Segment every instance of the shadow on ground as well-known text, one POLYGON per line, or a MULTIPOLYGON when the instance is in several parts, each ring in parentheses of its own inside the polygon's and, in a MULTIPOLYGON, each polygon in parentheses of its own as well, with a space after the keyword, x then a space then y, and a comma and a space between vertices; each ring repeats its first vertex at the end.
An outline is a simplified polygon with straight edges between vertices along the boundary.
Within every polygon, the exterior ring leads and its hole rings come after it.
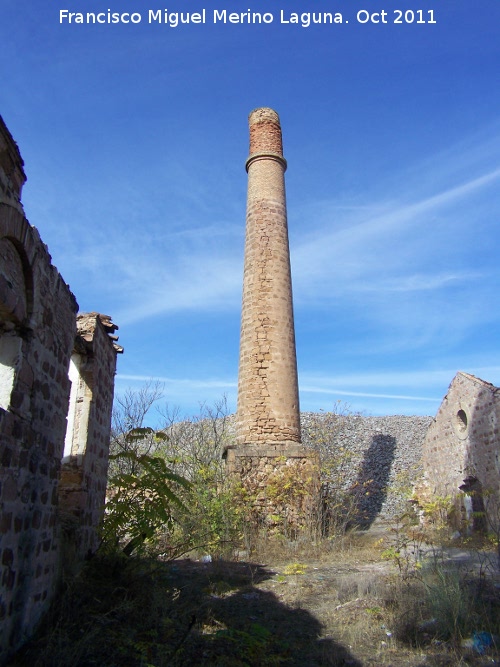
MULTIPOLYGON (((321 638, 322 627, 320 622, 306 610, 291 608, 282 603, 274 593, 256 588, 255 584, 273 576, 274 572, 256 564, 221 562, 205 565, 193 564, 188 562, 183 565, 187 572, 185 593, 190 588, 189 598, 199 597, 190 621, 193 625, 187 636, 183 638, 170 659, 171 666, 206 665, 263 665, 295 665, 303 667, 321 665, 362 667, 360 663, 342 646, 329 638, 321 638), (235 588, 225 589, 236 584, 235 588)), ((175 568, 171 579, 179 581, 175 568)))
POLYGON ((62 667, 70 664, 74 667, 140 667, 202 667, 206 665, 221 667, 264 667, 278 665, 313 667, 318 665, 363 667, 346 648, 329 637, 321 638, 322 624, 305 609, 287 607, 274 593, 256 588, 257 584, 276 575, 273 571, 256 564, 219 561, 206 564, 186 560, 163 563, 145 561, 115 562, 95 559, 80 578, 70 585, 36 637, 9 665, 13 667, 62 667))

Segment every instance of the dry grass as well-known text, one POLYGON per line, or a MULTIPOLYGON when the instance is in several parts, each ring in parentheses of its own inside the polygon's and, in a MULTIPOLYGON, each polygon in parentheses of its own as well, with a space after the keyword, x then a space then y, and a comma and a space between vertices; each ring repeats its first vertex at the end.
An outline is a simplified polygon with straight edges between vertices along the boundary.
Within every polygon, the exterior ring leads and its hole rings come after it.
POLYGON ((22 667, 92 667, 194 667, 203 665, 266 667, 271 665, 382 667, 433 667, 482 666, 500 664, 500 653, 492 647, 483 655, 460 645, 465 633, 476 631, 498 632, 500 617, 500 596, 493 580, 476 568, 448 570, 454 574, 439 575, 439 569, 417 570, 415 577, 403 578, 394 563, 380 556, 394 542, 394 534, 386 533, 354 534, 337 543, 290 542, 263 536, 253 546, 257 551, 238 562, 218 561, 203 563, 187 559, 164 563, 153 560, 93 560, 79 578, 71 583, 37 638, 10 664, 22 667), (451 610, 451 623, 441 623, 446 617, 445 609, 451 610))

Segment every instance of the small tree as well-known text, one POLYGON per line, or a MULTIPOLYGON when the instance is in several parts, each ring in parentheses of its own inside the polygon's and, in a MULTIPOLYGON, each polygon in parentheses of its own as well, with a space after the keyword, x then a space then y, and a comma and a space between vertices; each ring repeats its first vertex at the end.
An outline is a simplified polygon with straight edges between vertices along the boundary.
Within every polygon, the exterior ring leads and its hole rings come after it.
MULTIPOLYGON (((110 493, 106 506, 102 529, 102 537, 105 547, 113 549, 121 545, 125 554, 129 555, 142 546, 147 540, 151 540, 161 532, 172 531, 174 526, 176 511, 188 512, 180 496, 180 489, 190 489, 189 482, 171 470, 163 458, 138 453, 131 450, 114 455, 113 459, 130 463, 134 473, 120 470, 109 479, 110 493)), ((132 439, 143 434, 132 431, 125 437, 132 439)))
POLYGON ((162 441, 157 431, 150 427, 144 426, 154 404, 158 402, 163 396, 163 386, 159 381, 149 380, 138 390, 127 389, 123 395, 116 396, 113 408, 110 447, 110 467, 109 474, 110 478, 120 473, 136 474, 140 472, 140 468, 137 457, 124 455, 130 452, 139 455, 152 455, 162 441))
POLYGON ((204 478, 209 470, 218 484, 225 478, 225 465, 222 458, 225 449, 234 439, 233 419, 229 416, 226 396, 211 406, 202 403, 198 414, 189 418, 179 419, 178 410, 171 410, 167 407, 160 411, 162 418, 162 431, 166 437, 161 448, 163 455, 167 456, 176 461, 176 470, 187 478, 192 480, 201 474, 204 478))
POLYGON ((225 448, 232 443, 234 436, 233 419, 229 416, 225 396, 212 407, 202 404, 198 415, 176 422, 177 413, 166 412, 163 414, 166 425, 163 429, 166 439, 161 447, 164 456, 169 456, 174 462, 174 470, 192 482, 189 494, 189 514, 184 514, 179 522, 185 542, 189 539, 199 547, 216 555, 222 555, 232 550, 241 537, 241 511, 237 503, 231 481, 227 478, 223 456, 225 448))
POLYGON ((163 386, 157 381, 149 380, 137 392, 129 389, 121 396, 117 396, 115 400, 110 448, 108 484, 108 495, 102 527, 103 548, 115 549, 119 544, 128 555, 140 548, 145 542, 149 542, 161 532, 171 532, 177 517, 186 511, 186 498, 181 498, 190 488, 190 483, 172 468, 172 463, 160 452, 168 436, 145 424, 152 407, 163 395, 163 386))
POLYGON ((172 546, 172 541, 186 548, 189 544, 204 548, 212 553, 224 553, 239 537, 239 513, 230 484, 225 475, 225 464, 222 458, 224 449, 233 439, 232 421, 228 414, 226 399, 221 399, 212 407, 201 405, 199 414, 189 419, 180 419, 178 409, 158 409, 159 423, 155 429, 146 425, 152 407, 162 396, 162 387, 159 383, 151 381, 138 391, 128 390, 123 397, 118 397, 115 405, 110 462, 109 496, 104 532, 108 545, 117 534, 121 543, 126 542, 126 549, 132 551, 145 541, 160 533, 172 546))

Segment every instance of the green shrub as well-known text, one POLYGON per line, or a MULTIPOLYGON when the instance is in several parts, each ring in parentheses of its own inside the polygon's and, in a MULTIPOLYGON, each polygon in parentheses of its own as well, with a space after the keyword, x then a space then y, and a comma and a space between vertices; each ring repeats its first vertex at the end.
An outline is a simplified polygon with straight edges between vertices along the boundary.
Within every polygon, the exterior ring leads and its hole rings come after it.
POLYGON ((130 463, 134 472, 119 471, 109 479, 109 496, 107 501, 101 530, 102 536, 102 547, 106 550, 112 550, 120 546, 127 555, 140 548, 147 540, 151 540, 162 530, 172 531, 176 513, 186 513, 186 507, 180 497, 180 490, 192 487, 189 482, 171 470, 164 459, 146 454, 139 454, 131 450, 112 456, 130 463))
POLYGON ((221 476, 220 462, 214 461, 209 464, 192 471, 189 499, 189 513, 184 513, 179 519, 178 525, 179 533, 185 543, 190 542, 194 548, 216 557, 229 557, 242 539, 242 510, 237 501, 237 496, 231 482, 221 476))

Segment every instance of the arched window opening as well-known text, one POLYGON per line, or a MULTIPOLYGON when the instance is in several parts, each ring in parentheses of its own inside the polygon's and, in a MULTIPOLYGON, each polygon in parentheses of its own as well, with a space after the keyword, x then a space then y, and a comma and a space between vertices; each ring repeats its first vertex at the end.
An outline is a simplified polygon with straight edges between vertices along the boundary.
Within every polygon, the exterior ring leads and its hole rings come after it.
POLYGON ((457 428, 460 432, 464 432, 467 430, 468 424, 468 418, 466 413, 463 409, 459 409, 457 413, 456 418, 456 422, 457 428))
POLYGON ((17 369, 19 368, 22 355, 22 340, 15 331, 0 333, 0 407, 7 411, 10 406, 11 396, 14 385, 17 369))
POLYGON ((464 479, 464 483, 459 488, 464 494, 463 498, 466 517, 466 523, 468 532, 485 532, 487 528, 487 523, 482 484, 476 477, 470 475, 464 479))
POLYGON ((85 362, 84 358, 79 353, 73 353, 68 374, 71 385, 64 450, 64 458, 71 456, 84 455, 86 447, 90 405, 92 398, 92 392, 90 387, 85 378, 85 374, 84 370, 85 362))
POLYGON ((0 387, 0 407, 5 410, 9 410, 17 372, 21 366, 22 358, 22 339, 19 332, 27 324, 29 317, 29 301, 27 289, 28 283, 30 287, 30 297, 32 293, 32 276, 26 256, 18 241, 7 236, 0 238, 0 387))

